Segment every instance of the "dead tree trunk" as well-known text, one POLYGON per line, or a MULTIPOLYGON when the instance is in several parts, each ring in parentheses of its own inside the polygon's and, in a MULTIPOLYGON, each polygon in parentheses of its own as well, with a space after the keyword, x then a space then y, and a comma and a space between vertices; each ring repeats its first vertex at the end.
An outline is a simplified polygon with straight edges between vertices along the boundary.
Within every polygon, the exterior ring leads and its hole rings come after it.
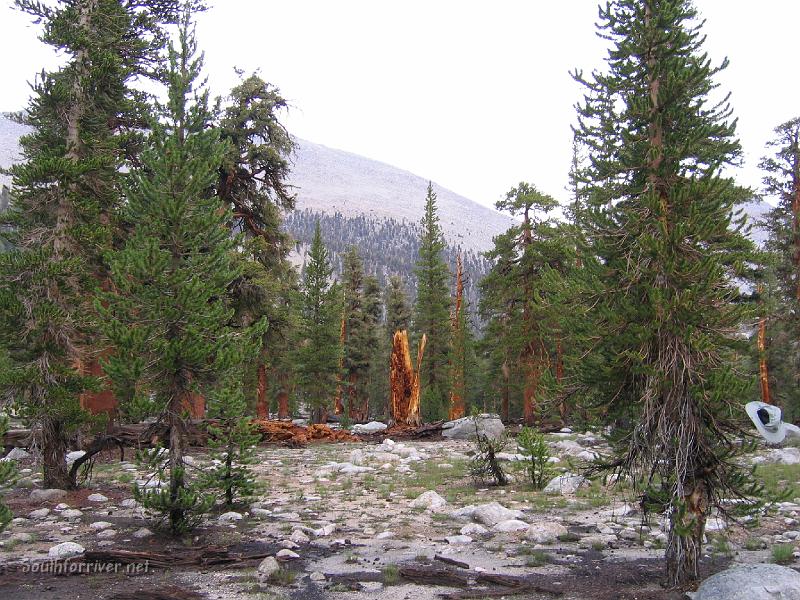
POLYGON ((424 334, 419 344, 416 371, 413 367, 410 354, 407 330, 394 332, 390 371, 390 404, 391 418, 394 424, 418 427, 421 423, 420 410, 420 369, 422 362, 427 339, 424 334))

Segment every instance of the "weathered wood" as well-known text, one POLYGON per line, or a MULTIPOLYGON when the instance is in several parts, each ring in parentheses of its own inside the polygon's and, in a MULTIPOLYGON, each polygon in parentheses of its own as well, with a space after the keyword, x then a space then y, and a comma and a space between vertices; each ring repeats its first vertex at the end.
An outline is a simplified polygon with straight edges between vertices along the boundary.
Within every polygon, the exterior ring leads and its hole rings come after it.
POLYGON ((453 566, 465 569, 469 569, 470 568, 469 564, 455 559, 436 554, 435 554, 433 559, 453 566))
POLYGON ((407 330, 394 332, 390 369, 390 399, 391 419, 394 424, 416 427, 421 426, 420 405, 420 368, 423 358, 427 339, 424 333, 419 343, 416 371, 412 365, 409 347, 407 330))

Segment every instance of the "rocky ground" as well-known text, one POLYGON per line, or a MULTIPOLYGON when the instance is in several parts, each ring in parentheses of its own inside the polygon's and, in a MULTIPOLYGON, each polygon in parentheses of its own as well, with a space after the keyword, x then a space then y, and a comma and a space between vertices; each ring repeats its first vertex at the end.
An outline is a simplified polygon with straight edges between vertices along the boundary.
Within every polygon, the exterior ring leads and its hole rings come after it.
MULTIPOLYGON (((0 538, 0 598, 141 598, 144 590, 161 590, 165 595, 152 597, 363 599, 409 600, 439 597, 496 597, 505 592, 521 598, 609 599, 680 598, 684 595, 660 588, 665 533, 658 515, 644 520, 624 482, 589 481, 576 474, 587 461, 608 450, 597 435, 566 431, 547 436, 556 477, 542 493, 527 486, 515 447, 500 456, 514 480, 504 488, 476 485, 467 474, 473 443, 454 440, 313 445, 303 449, 259 448, 257 471, 261 488, 257 502, 212 514, 191 536, 179 540, 160 533, 131 496, 133 482, 146 483, 148 474, 110 454, 97 463, 87 488, 72 492, 40 489, 33 459, 16 451, 23 478, 7 500, 17 518, 0 538), (193 564, 164 568, 145 565, 140 572, 93 572, 68 577, 32 571, 34 565, 56 564, 51 559, 81 560, 85 553, 120 550, 149 552, 175 558, 211 548, 226 548, 235 555, 253 558, 221 566, 193 564)), ((800 557, 800 500, 771 504, 762 517, 740 526, 711 518, 703 567, 706 574, 720 570, 732 562, 761 563, 800 557)), ((771 492, 792 487, 800 475, 800 449, 762 449, 750 457, 771 492)), ((194 468, 201 468, 207 458, 201 450, 190 457, 194 468)))

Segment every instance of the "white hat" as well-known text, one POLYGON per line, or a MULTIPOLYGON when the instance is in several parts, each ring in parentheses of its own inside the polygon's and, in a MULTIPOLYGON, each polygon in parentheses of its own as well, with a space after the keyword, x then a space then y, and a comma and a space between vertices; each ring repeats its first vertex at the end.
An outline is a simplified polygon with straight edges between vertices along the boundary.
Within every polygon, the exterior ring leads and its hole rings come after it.
POLYGON ((787 426, 781 421, 782 413, 779 407, 761 402, 755 401, 746 404, 745 409, 754 424, 761 435, 770 443, 778 443, 784 440, 787 434, 787 426))

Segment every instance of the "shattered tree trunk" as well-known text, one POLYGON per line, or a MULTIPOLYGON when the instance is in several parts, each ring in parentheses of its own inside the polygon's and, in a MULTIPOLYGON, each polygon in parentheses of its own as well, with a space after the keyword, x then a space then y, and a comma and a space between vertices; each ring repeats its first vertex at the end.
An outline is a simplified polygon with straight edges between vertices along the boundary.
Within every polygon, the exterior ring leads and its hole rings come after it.
POLYGON ((463 342, 459 348, 460 334, 464 334, 460 330, 461 325, 460 318, 462 309, 463 289, 463 266, 460 252, 456 262, 456 291, 454 307, 452 318, 452 336, 455 350, 451 367, 452 383, 449 408, 449 420, 455 420, 464 416, 465 412, 464 393, 465 393, 464 352, 463 342))
POLYGON ((394 332, 390 369, 390 409, 392 422, 397 425, 406 425, 416 427, 421 425, 420 408, 420 371, 427 339, 424 333, 419 343, 416 370, 414 370, 411 360, 407 330, 394 332))

